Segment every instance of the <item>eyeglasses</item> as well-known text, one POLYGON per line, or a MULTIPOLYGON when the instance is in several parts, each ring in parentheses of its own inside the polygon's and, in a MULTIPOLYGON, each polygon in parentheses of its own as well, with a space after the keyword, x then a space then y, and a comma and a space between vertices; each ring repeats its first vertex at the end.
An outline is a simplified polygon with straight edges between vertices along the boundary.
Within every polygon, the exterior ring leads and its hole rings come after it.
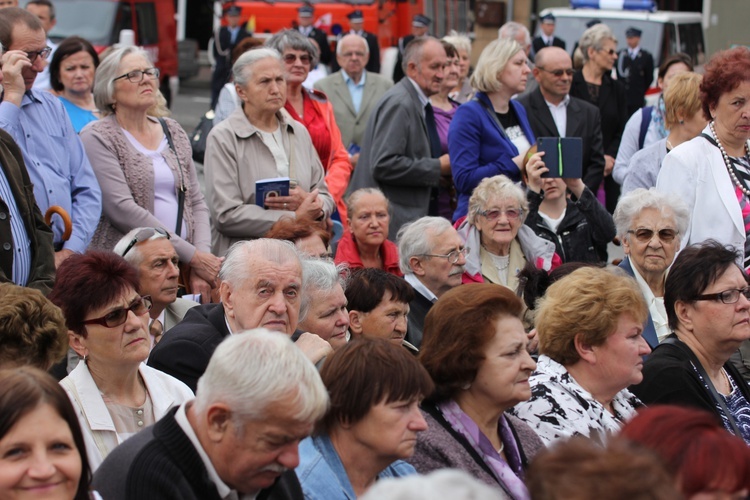
POLYGON ((161 228, 144 228, 135 235, 128 245, 122 255, 124 258, 128 253, 135 245, 152 237, 156 234, 160 234, 170 240, 170 234, 165 230, 161 228))
POLYGON ((467 248, 461 248, 460 250, 456 250, 452 251, 447 254, 443 255, 437 254, 420 254, 423 256, 442 258, 446 259, 452 264, 456 264, 459 260, 461 256, 466 254, 467 248))
POLYGON ((654 229, 640 228, 635 230, 628 230, 627 234, 634 234, 637 240, 642 243, 650 242, 653 238, 654 234, 658 234, 659 239, 663 242, 668 243, 673 241, 676 237, 678 233, 676 230, 668 228, 662 229, 655 233, 654 229))
POLYGON ((559 78, 563 76, 564 74, 568 76, 573 76, 575 72, 572 68, 564 69, 560 69, 552 71, 541 67, 537 66, 537 68, 548 73, 552 74, 554 77, 559 78))
POLYGON ((698 295, 695 300, 718 300, 725 304, 733 304, 738 302, 741 294, 746 297, 744 298, 750 299, 750 287, 745 287, 741 289, 733 289, 711 294, 698 295))
POLYGON ((495 221, 504 213, 508 220, 515 220, 520 218, 523 214, 523 209, 508 209, 506 210, 492 209, 478 212, 478 214, 484 217, 489 221, 495 221))
POLYGON ((352 52, 347 52, 340 54, 343 57, 348 59, 349 58, 357 57, 360 58, 364 58, 366 54, 365 52, 359 51, 356 51, 352 52))
POLYGON ((154 79, 158 79, 160 75, 160 70, 157 68, 149 68, 144 70, 134 70, 113 79, 113 82, 121 79, 126 78, 132 83, 139 83, 144 80, 145 74, 154 79))
POLYGON ((306 54, 299 55, 289 53, 291 54, 285 54, 283 57, 284 62, 288 64, 293 64, 298 58, 302 64, 310 64, 311 60, 310 55, 306 54))
POLYGON ((140 316, 150 311, 152 304, 151 296, 143 296, 137 298, 129 307, 123 308, 119 308, 102 317, 83 321, 83 325, 94 324, 98 324, 109 328, 113 328, 121 325, 125 323, 129 312, 132 311, 136 316, 140 316))
POLYGON ((25 53, 27 57, 32 64, 36 61, 37 57, 41 57, 44 61, 48 58, 52 51, 52 47, 47 46, 39 51, 33 51, 25 53))

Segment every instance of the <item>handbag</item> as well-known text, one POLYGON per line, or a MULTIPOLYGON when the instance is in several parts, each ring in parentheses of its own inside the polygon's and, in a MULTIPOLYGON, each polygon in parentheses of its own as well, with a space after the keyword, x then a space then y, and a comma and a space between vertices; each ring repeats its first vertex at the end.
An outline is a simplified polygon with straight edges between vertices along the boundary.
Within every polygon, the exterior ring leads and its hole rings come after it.
POLYGON ((199 123, 190 135, 190 140, 193 160, 200 163, 204 163, 207 137, 213 127, 215 114, 213 110, 209 110, 200 119, 199 123))

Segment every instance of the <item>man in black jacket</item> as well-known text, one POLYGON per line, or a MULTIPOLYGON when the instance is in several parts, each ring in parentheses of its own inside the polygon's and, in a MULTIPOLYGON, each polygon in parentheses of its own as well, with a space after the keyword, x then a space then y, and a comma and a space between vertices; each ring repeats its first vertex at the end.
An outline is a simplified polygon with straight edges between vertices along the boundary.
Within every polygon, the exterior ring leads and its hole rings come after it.
POLYGON ((324 31, 314 26, 314 7, 308 4, 298 8, 298 16, 296 29, 302 34, 307 37, 315 40, 320 50, 320 63, 324 65, 330 65, 333 59, 331 50, 327 35, 324 31))
POLYGON ((107 500, 215 500, 233 498, 303 500, 302 488, 293 470, 299 463, 298 444, 310 434, 316 421, 323 417, 328 403, 327 392, 315 368, 284 335, 261 328, 229 338, 217 348, 200 382, 196 398, 171 411, 158 422, 116 448, 96 471, 92 486, 107 500))
POLYGON ((556 23, 556 17, 550 13, 540 18, 540 26, 541 34, 532 40, 532 49, 530 57, 534 58, 537 53, 545 47, 558 47, 564 50, 566 49, 566 44, 564 40, 554 36, 554 32, 556 23))
POLYGON ((618 56, 617 71, 618 79, 624 83, 626 89, 627 105, 627 113, 629 117, 644 105, 644 96, 654 79, 654 63, 653 56, 647 51, 640 47, 642 31, 631 26, 626 32, 627 47, 621 50, 618 56))
POLYGON ((215 65, 212 77, 211 86, 211 109, 215 108, 221 88, 227 83, 230 74, 231 68, 232 51, 237 44, 244 39, 251 36, 244 26, 240 26, 240 21, 241 7, 232 4, 226 11, 227 26, 221 27, 214 35, 213 55, 215 59, 215 65))

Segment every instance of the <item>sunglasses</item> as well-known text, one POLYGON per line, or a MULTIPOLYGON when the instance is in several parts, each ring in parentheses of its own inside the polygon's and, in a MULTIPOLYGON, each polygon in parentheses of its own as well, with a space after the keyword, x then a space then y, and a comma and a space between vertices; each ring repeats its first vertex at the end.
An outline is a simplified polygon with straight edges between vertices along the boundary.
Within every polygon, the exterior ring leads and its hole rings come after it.
POLYGON ((611 56, 616 54, 616 50, 615 49, 603 50, 605 49, 600 49, 600 52, 604 52, 609 55, 611 56))
POLYGON ((479 214, 486 218, 489 221, 495 221, 504 213, 508 220, 515 220, 523 215, 523 210, 519 209, 510 209, 506 210, 492 209, 479 212, 479 214))
POLYGON ((312 58, 307 54, 298 55, 296 54, 285 54, 283 57, 284 62, 288 64, 293 64, 298 58, 302 64, 310 64, 312 58))
POLYGON ((559 78, 565 75, 569 76, 573 76, 575 72, 572 68, 564 69, 565 70, 562 69, 551 71, 541 67, 537 66, 537 68, 548 73, 552 74, 554 77, 559 78))
POLYGON ((637 240, 642 243, 646 243, 651 241, 656 233, 660 240, 667 243, 672 242, 676 237, 678 233, 676 230, 667 228, 656 231, 644 228, 640 228, 635 230, 628 230, 627 234, 634 234, 637 240))
POLYGON ((129 312, 132 311, 136 316, 140 316, 150 311, 152 304, 152 300, 150 296, 143 296, 137 298, 129 307, 116 309, 101 317, 83 321, 83 325, 94 324, 98 324, 109 328, 113 328, 121 325, 125 323, 129 312))
POLYGON ((128 253, 134 246, 140 242, 143 242, 157 234, 164 236, 168 239, 170 239, 169 233, 165 230, 161 228, 144 228, 136 234, 125 249, 126 250, 122 253, 122 257, 125 257, 128 253))

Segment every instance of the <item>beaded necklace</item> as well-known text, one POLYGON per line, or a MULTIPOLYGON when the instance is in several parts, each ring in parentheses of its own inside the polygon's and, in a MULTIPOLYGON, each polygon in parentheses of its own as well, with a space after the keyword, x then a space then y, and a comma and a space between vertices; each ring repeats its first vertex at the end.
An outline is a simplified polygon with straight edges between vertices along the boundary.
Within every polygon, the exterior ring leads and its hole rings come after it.
MULTIPOLYGON (((714 127, 714 120, 709 123, 710 129, 720 151, 729 174, 734 184, 750 199, 750 190, 745 185, 737 176, 735 172, 730 159, 719 139, 714 127)), ((750 158, 750 150, 748 147, 747 142, 745 142, 745 155, 750 158)))

